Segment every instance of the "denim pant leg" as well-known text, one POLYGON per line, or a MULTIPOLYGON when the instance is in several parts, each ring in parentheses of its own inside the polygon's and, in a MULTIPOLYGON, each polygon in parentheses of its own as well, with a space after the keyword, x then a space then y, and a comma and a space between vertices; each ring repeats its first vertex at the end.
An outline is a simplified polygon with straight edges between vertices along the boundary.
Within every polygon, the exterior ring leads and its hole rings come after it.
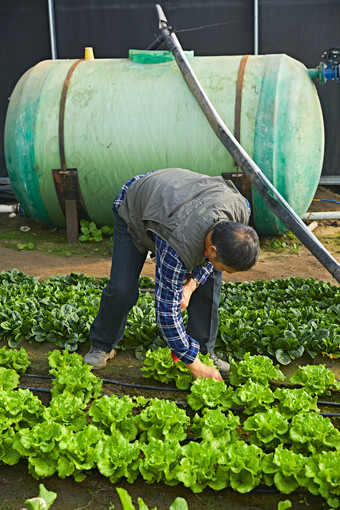
POLYGON ((112 262, 110 279, 102 294, 99 311, 90 329, 90 342, 93 346, 106 352, 110 352, 112 348, 116 346, 123 336, 128 314, 132 307, 136 304, 139 294, 138 283, 138 279, 144 263, 147 253, 140 253, 135 246, 129 233, 128 234, 126 223, 115 212, 113 243, 112 262))
POLYGON ((219 322, 218 311, 220 300, 222 277, 222 273, 215 268, 205 283, 197 288, 192 295, 187 309, 188 315, 187 334, 199 342, 200 346, 200 352, 203 354, 213 351, 217 335, 219 322))

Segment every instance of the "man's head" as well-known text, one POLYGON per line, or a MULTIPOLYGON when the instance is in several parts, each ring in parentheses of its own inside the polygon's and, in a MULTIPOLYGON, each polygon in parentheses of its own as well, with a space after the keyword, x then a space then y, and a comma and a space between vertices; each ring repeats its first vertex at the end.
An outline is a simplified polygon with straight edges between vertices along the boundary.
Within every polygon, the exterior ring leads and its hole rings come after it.
POLYGON ((209 260, 217 269, 228 272, 245 271, 251 268, 256 262, 259 256, 260 250, 259 239, 255 230, 251 227, 242 223, 222 221, 218 223, 214 228, 207 236, 205 246, 209 260))

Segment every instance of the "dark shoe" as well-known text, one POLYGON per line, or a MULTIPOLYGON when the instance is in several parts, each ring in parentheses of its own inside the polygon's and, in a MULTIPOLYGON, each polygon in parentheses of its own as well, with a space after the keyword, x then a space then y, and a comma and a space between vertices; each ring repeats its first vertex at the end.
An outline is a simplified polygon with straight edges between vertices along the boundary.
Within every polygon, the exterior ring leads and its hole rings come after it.
POLYGON ((219 371, 221 374, 222 378, 226 378, 230 376, 230 365, 228 362, 224 361, 218 357, 215 353, 209 353, 212 360, 215 366, 219 371))
POLYGON ((108 353, 104 351, 94 347, 91 347, 90 351, 86 354, 84 358, 84 362, 88 364, 93 366, 93 368, 97 369, 101 369, 105 367, 107 363, 107 360, 114 358, 116 354, 116 349, 114 349, 109 352, 108 353))

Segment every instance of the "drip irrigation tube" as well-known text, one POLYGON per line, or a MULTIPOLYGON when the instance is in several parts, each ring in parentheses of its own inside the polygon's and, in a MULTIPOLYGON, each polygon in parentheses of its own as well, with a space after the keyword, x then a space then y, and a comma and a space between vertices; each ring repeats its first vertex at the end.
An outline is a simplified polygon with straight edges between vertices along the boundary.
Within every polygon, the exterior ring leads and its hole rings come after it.
MULTIPOLYGON (((121 381, 108 379, 100 379, 106 383, 118 385, 143 389, 147 389, 161 391, 187 391, 178 388, 170 387, 162 387, 156 386, 144 385, 133 383, 129 383, 121 381)), ((50 379, 50 380, 56 377, 48 375, 30 374, 21 374, 21 376, 26 377, 33 378, 50 379)), ((317 404, 321 406, 340 406, 340 402, 332 402, 317 400, 317 404)))
POLYGON ((21 389, 25 390, 41 392, 50 393, 51 391, 51 389, 49 388, 33 387, 29 387, 21 385, 18 385, 15 389, 21 389))
POLYGON ((216 135, 221 142, 229 152, 237 164, 243 171, 265 202, 276 215, 299 239, 340 284, 340 265, 313 234, 267 178, 239 143, 227 127, 213 106, 194 73, 175 34, 168 25, 167 19, 160 5, 156 3, 156 8, 159 20, 159 28, 168 48, 173 54, 179 68, 190 90, 194 96, 216 135))
MULTIPOLYGON (((51 388, 32 387, 20 385, 14 389, 21 389, 40 392, 49 393, 51 392, 51 388)), ((120 383, 118 380, 113 382, 126 386, 142 388, 146 388, 148 389, 151 387, 147 386, 130 384, 131 383, 120 383)), ((327 417, 340 417, 340 413, 326 413, 320 412, 319 415, 327 417)), ((177 406, 188 406, 189 404, 185 401, 178 401, 166 399, 170 402, 174 402, 177 406)), ((231 407, 229 410, 237 412, 239 411, 242 412, 242 409, 237 407, 231 407)), ((103 382, 107 382, 111 383, 114 381, 103 379, 102 380, 103 382)), ((326 403, 329 405, 338 405, 335 403, 326 403)), ((103 395, 110 395, 112 394, 103 393, 103 395)), ((38 376, 31 375, 31 377, 40 377, 38 376)), ((158 388, 159 390, 164 390, 164 388, 158 388)), ((48 378, 47 375, 43 377, 48 378)), ((175 389, 179 391, 183 391, 181 390, 175 389)), ((156 388, 158 387, 154 387, 152 388, 156 388)))
POLYGON ((21 374, 22 377, 38 378, 43 379, 52 379, 55 377, 47 375, 31 374, 21 374))
POLYGON ((318 405, 325 406, 340 406, 340 402, 331 402, 319 401, 318 399, 317 403, 318 405))
MULTIPOLYGON (((178 388, 168 387, 163 387, 144 385, 132 383, 129 383, 116 380, 105 379, 101 379, 103 382, 122 386, 133 387, 143 389, 155 390, 160 391, 185 391, 178 388)), ((23 377, 39 378, 50 379, 54 379, 54 377, 52 376, 48 376, 33 374, 22 374, 23 377)))
POLYGON ((102 381, 110 384, 114 384, 123 386, 139 388, 144 389, 156 390, 161 391, 185 391, 178 388, 169 387, 171 388, 166 387, 166 388, 162 387, 152 386, 132 383, 128 383, 119 381, 106 379, 102 379, 102 381))

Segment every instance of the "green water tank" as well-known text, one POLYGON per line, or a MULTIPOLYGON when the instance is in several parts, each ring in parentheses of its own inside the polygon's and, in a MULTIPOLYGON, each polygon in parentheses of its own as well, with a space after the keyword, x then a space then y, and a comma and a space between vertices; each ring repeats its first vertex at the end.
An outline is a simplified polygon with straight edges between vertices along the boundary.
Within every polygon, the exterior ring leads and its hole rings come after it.
MULTIPOLYGON (((65 226, 63 206, 68 186, 74 187, 73 191, 86 214, 99 226, 112 223, 112 203, 122 184, 133 176, 148 171, 168 167, 181 167, 209 175, 240 174, 232 158, 216 137, 184 80, 171 53, 131 50, 128 59, 54 60, 40 62, 22 76, 11 95, 5 124, 5 154, 9 178, 17 198, 29 216, 48 225, 65 226), (60 170, 75 169, 75 181, 60 181, 60 170)), ((187 52, 190 64, 215 108, 231 131, 239 133, 240 143, 300 217, 306 212, 314 196, 321 174, 324 149, 324 132, 322 114, 316 89, 304 65, 286 55, 195 57, 192 52, 187 52)), ((284 232, 285 228, 253 188, 252 198, 255 227, 260 235, 275 235, 284 232)))

